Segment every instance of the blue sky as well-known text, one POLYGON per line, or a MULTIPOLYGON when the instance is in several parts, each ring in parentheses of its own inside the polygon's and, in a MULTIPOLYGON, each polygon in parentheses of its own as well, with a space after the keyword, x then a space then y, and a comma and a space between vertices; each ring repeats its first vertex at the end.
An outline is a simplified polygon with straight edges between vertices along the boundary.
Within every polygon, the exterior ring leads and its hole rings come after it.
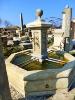
POLYGON ((52 16, 55 17, 62 17, 62 13, 61 13, 66 5, 68 4, 69 6, 73 8, 73 18, 75 15, 75 0, 0 0, 0 18, 4 19, 2 20, 7 20, 13 24, 16 25, 20 25, 20 22, 19 17, 21 12, 22 12, 24 20, 24 24, 26 24, 34 20, 35 18, 35 12, 37 8, 39 8, 43 9, 44 13, 43 18, 48 18, 52 16))

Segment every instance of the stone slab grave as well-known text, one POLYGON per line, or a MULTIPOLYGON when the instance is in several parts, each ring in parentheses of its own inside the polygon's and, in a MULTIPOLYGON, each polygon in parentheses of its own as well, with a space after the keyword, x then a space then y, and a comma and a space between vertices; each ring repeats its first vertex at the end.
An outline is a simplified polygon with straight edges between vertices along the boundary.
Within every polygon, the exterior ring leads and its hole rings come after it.
POLYGON ((54 69, 39 70, 29 71, 23 69, 18 66, 11 63, 11 62, 16 56, 17 55, 22 54, 20 53, 24 53, 27 51, 20 51, 22 52, 15 53, 10 55, 9 58, 6 59, 6 66, 8 77, 10 83, 14 88, 25 96, 26 95, 39 95, 50 94, 54 94, 59 91, 64 90, 64 89, 68 91, 73 83, 75 75, 75 57, 74 57, 68 53, 64 53, 64 58, 68 61, 62 68, 54 69))

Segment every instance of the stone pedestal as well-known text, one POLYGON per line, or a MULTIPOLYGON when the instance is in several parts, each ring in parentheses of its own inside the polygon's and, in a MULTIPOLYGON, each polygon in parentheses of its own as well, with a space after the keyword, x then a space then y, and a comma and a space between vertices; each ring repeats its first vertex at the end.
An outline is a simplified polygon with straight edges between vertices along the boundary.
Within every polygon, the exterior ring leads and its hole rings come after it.
POLYGON ((38 19, 31 23, 27 24, 27 27, 31 29, 32 33, 32 37, 33 51, 33 55, 32 53, 33 57, 37 57, 41 63, 46 57, 47 59, 47 54, 48 56, 47 51, 47 30, 50 26, 50 24, 45 22, 45 21, 40 18, 38 18, 38 19))

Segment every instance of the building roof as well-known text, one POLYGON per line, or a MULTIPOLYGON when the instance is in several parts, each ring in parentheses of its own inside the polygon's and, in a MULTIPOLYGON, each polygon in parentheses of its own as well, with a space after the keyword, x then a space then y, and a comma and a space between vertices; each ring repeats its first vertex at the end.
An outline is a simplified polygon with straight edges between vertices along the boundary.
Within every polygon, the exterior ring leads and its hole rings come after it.
POLYGON ((73 18, 72 21, 73 22, 75 23, 75 18, 73 18))

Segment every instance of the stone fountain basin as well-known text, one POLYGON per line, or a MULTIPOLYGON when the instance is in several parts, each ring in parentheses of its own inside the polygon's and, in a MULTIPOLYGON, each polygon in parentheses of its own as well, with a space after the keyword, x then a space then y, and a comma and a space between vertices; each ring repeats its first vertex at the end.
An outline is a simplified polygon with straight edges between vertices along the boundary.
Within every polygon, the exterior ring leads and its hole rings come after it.
POLYGON ((65 90, 69 90, 72 85, 74 81, 75 73, 75 56, 74 58, 71 54, 67 53, 64 53, 64 58, 68 61, 62 68, 54 69, 39 70, 29 71, 23 69, 19 67, 18 66, 11 63, 12 59, 14 59, 17 54, 18 56, 18 54, 26 52, 28 50, 24 50, 26 51, 22 51, 17 53, 12 54, 6 59, 5 64, 6 62, 6 67, 9 81, 10 83, 14 88, 25 96, 26 95, 37 95, 52 94, 56 93, 58 91, 65 90))

